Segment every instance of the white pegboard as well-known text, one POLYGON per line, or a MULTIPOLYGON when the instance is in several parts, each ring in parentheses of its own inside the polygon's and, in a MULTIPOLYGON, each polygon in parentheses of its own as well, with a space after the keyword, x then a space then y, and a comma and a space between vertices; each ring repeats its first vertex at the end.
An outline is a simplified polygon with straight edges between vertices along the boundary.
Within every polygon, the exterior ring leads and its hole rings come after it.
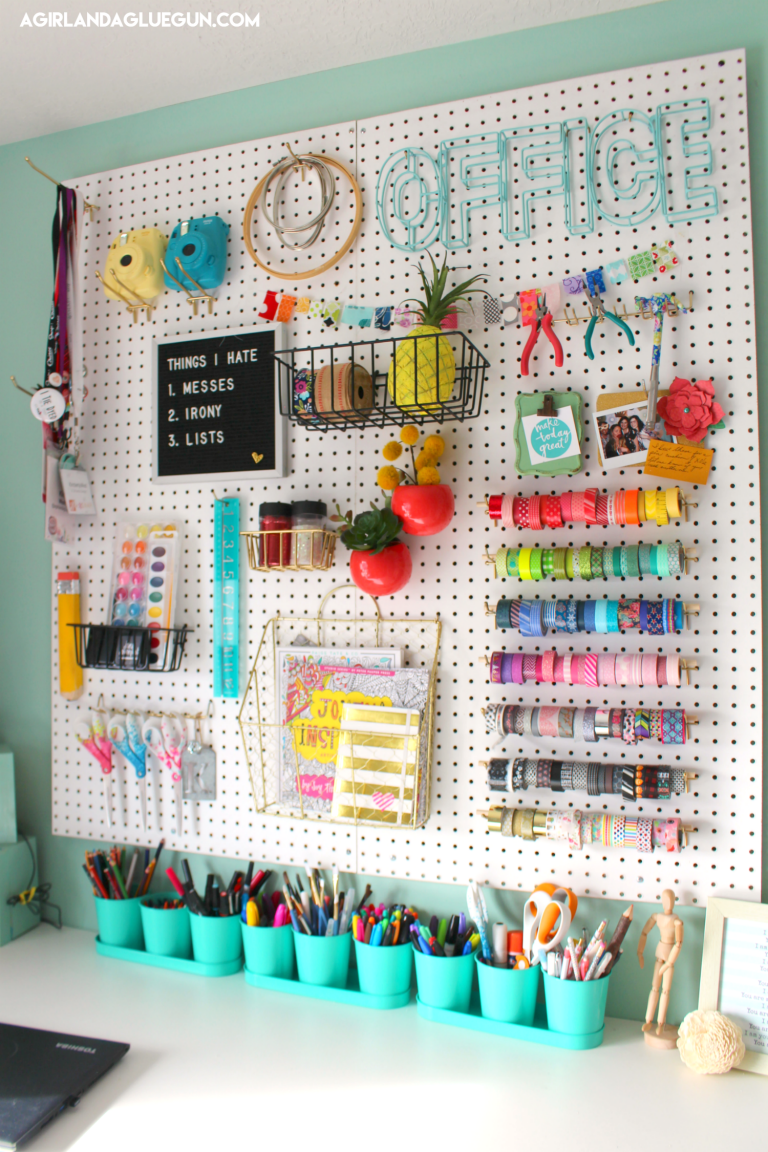
MULTIPOLYGON (((697 627, 677 637, 572 637, 571 649, 678 652, 699 660, 698 683, 681 690, 606 689, 598 698, 579 688, 490 688, 479 657, 495 647, 517 648, 517 633, 497 633, 482 604, 521 591, 517 582, 498 582, 483 561, 483 549, 512 541, 475 504, 489 493, 643 485, 636 471, 602 473, 588 427, 582 474, 541 484, 516 475, 513 465, 514 398, 518 391, 557 387, 582 391, 588 423, 598 394, 643 383, 650 369, 651 323, 635 320, 635 350, 612 328, 598 331, 596 360, 584 358, 582 328, 557 325, 566 364, 556 371, 543 338, 528 382, 518 376, 525 331, 470 324, 465 330, 492 364, 483 412, 475 421, 441 428, 449 446, 442 469, 457 495, 457 515, 450 530, 424 542, 408 539, 415 566, 412 582, 381 608, 394 616, 441 616, 445 626, 440 660, 431 818, 418 832, 344 827, 255 815, 237 723, 237 702, 216 701, 210 735, 218 753, 219 798, 213 806, 185 807, 183 836, 176 837, 171 783, 153 762, 149 775, 151 840, 189 851, 287 863, 337 863, 343 870, 448 882, 469 878, 522 891, 553 875, 584 894, 652 900, 668 885, 683 903, 704 903, 708 895, 760 899, 761 713, 759 483, 745 65, 743 51, 732 51, 430 107, 296 134, 289 141, 295 151, 326 152, 354 169, 365 199, 362 232, 339 266, 316 281, 276 281, 257 270, 244 250, 241 231, 245 203, 256 182, 284 152, 285 135, 85 177, 77 186, 100 210, 85 232, 83 256, 84 344, 88 371, 83 454, 101 516, 71 547, 54 547, 54 569, 79 566, 84 578, 83 619, 105 619, 113 523, 128 512, 172 514, 186 524, 181 617, 195 629, 181 671, 170 676, 87 672, 86 707, 103 691, 109 705, 204 711, 212 694, 212 486, 156 487, 150 482, 150 339, 253 325, 258 296, 269 287, 371 305, 399 302, 415 293, 414 257, 393 248, 381 234, 374 209, 377 172, 391 151, 410 144, 436 155, 440 140, 585 115, 592 124, 609 111, 628 106, 650 114, 661 103, 706 95, 712 110, 711 141, 720 214, 670 229, 660 211, 635 229, 609 227, 599 217, 592 235, 570 236, 559 203, 537 202, 531 239, 513 244, 500 237, 496 205, 472 212, 472 245, 449 256, 457 280, 482 272, 493 296, 596 267, 672 236, 683 260, 670 276, 608 289, 608 307, 654 289, 694 294, 694 313, 665 322, 660 379, 713 377, 728 427, 714 436, 715 465, 691 523, 643 534, 645 542, 679 539, 697 549, 701 560, 687 579, 538 587, 540 595, 674 595, 701 603, 697 627), (562 846, 492 836, 475 811, 490 804, 479 762, 489 756, 480 707, 502 698, 508 702, 684 707, 700 718, 694 741, 678 749, 652 745, 638 753, 606 740, 590 754, 606 759, 671 763, 700 773, 693 794, 659 805, 527 792, 522 803, 681 815, 699 830, 687 850, 674 857, 624 855, 620 850, 570 852, 562 846), (229 273, 213 315, 193 319, 181 294, 165 293, 151 323, 133 326, 127 313, 106 300, 95 278, 112 237, 129 226, 155 225, 167 234, 180 219, 215 212, 231 223, 229 273)), ((261 499, 313 497, 359 511, 379 495, 374 479, 387 430, 321 434, 290 428, 290 477, 278 483, 230 485, 226 493, 241 497, 243 527, 255 526, 261 499)), ((108 837, 97 765, 76 744, 70 706, 53 692, 53 832, 96 839, 108 837)), ((242 649, 252 661, 265 621, 277 612, 302 615, 348 575, 342 546, 330 574, 244 574, 242 649)), ((536 536, 541 546, 640 540, 639 530, 583 528, 536 536)), ((117 774, 122 820, 115 835, 142 843, 135 781, 122 764, 117 774)), ((338 212, 325 229, 330 256, 352 219, 352 199, 341 180, 338 212)), ((289 327, 288 346, 329 342, 327 327, 300 316, 289 327)), ((532 740, 509 753, 587 759, 590 745, 539 746, 532 740)), ((365 611, 365 598, 347 591, 337 598, 337 611, 365 611)), ((354 339, 355 329, 341 327, 334 339, 354 339)))

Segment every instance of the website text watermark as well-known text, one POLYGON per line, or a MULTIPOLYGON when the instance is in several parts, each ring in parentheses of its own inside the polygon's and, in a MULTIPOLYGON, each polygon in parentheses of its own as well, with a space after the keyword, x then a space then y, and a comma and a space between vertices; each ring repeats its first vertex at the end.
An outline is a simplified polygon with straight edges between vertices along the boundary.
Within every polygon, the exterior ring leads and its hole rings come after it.
POLYGON ((164 28, 200 27, 219 28, 242 28, 259 27, 260 15, 250 16, 241 12, 221 13, 201 12, 187 13, 165 11, 161 12, 129 12, 122 15, 99 12, 78 13, 73 21, 68 12, 53 12, 25 14, 19 27, 53 28, 57 27, 66 28, 86 27, 107 28, 115 27, 164 28))

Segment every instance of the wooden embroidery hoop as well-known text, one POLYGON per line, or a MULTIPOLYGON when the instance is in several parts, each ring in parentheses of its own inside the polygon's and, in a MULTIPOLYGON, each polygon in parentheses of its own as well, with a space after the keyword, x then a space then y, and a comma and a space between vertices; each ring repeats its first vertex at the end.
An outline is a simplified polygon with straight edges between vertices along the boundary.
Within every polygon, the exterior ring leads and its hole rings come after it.
POLYGON ((319 275, 336 265, 349 249, 354 241, 360 229, 362 218, 362 198, 359 186, 350 171, 340 162, 328 156, 308 153, 307 156, 337 170, 347 177, 354 193, 356 207, 354 219, 350 233, 341 247, 333 256, 323 263, 304 272, 280 272, 264 263, 256 253, 251 237, 251 230, 253 213, 265 185, 271 174, 269 173, 259 181, 251 194, 245 210, 243 226, 243 234, 246 247, 253 260, 261 269, 278 278, 291 281, 306 279, 319 275))

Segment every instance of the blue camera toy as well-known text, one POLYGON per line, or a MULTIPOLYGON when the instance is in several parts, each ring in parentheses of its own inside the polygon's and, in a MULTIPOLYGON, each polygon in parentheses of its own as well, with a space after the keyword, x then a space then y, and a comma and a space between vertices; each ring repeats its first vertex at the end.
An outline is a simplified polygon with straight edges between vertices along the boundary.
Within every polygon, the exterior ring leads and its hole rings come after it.
POLYGON ((206 291, 219 287, 223 281, 226 271, 228 224, 216 215, 184 221, 174 227, 166 251, 164 280, 167 288, 178 291, 186 291, 189 295, 199 289, 206 291))

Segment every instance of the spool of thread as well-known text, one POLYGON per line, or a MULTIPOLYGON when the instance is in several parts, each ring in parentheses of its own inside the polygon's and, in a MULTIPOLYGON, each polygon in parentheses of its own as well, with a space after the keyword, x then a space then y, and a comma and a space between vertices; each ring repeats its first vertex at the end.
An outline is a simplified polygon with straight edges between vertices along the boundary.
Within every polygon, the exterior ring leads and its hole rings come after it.
POLYGON ((316 413, 329 421, 341 421, 361 419, 369 413, 374 406, 373 401, 374 392, 371 376, 363 366, 351 363, 324 365, 317 372, 314 382, 314 404, 316 413))

